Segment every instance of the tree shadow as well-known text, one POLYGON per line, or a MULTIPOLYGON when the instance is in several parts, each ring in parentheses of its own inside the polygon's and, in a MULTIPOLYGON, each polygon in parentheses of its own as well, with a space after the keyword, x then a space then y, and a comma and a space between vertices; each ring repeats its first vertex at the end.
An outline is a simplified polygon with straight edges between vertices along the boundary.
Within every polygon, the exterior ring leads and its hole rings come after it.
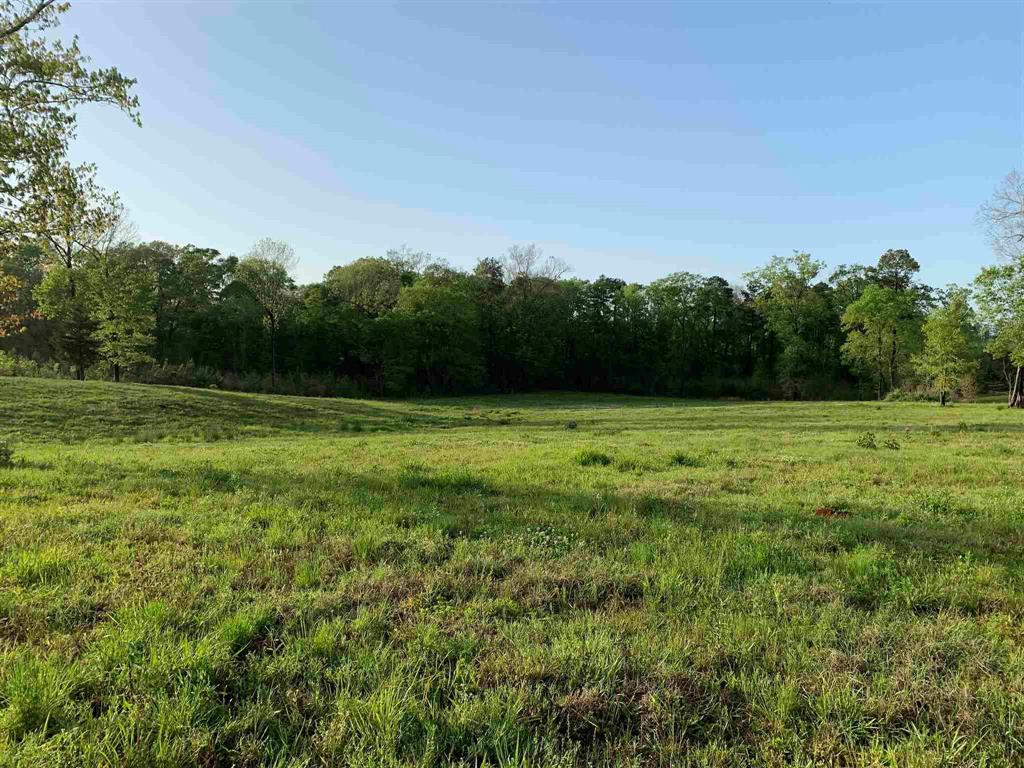
POLYGON ((880 543, 896 554, 956 559, 968 553, 978 561, 1018 564, 1024 533, 1009 523, 946 516, 932 520, 894 518, 891 510, 855 497, 844 504, 844 516, 823 517, 815 514, 816 504, 801 508, 745 504, 730 496, 680 495, 678 490, 628 492, 551 486, 521 478, 513 484, 461 467, 432 468, 414 463, 388 470, 358 471, 333 467, 327 472, 312 469, 240 467, 202 460, 170 468, 145 463, 107 467, 106 462, 88 461, 75 471, 75 490, 45 483, 42 489, 91 498, 98 487, 114 499, 123 493, 173 497, 233 495, 243 503, 249 498, 303 515, 329 515, 338 510, 366 509, 366 522, 434 528, 448 535, 476 539, 523 535, 540 526, 574 536, 582 531, 592 552, 607 551, 626 546, 644 537, 652 526, 677 525, 710 533, 753 534, 759 531, 784 530, 796 540, 829 538, 830 545, 845 550, 880 543))

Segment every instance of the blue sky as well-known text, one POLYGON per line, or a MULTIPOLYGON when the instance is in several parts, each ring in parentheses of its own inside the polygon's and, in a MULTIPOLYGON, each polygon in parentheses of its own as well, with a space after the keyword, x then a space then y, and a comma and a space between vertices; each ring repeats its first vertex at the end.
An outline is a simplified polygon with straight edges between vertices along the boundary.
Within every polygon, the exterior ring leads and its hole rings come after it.
POLYGON ((874 261, 885 248, 909 248, 931 283, 966 282, 992 258, 973 217, 1000 178, 1023 160, 1024 3, 641 3, 487 4, 483 3, 89 2, 76 2, 64 21, 98 65, 114 64, 138 80, 144 124, 141 130, 116 113, 92 107, 83 114, 74 155, 99 163, 101 182, 121 193, 143 238, 208 246, 240 255, 259 237, 287 239, 299 254, 298 278, 313 281, 331 267, 405 243, 465 268, 516 243, 535 242, 586 279, 603 273, 642 283, 682 269, 735 279, 774 255, 805 249, 830 264, 874 261))

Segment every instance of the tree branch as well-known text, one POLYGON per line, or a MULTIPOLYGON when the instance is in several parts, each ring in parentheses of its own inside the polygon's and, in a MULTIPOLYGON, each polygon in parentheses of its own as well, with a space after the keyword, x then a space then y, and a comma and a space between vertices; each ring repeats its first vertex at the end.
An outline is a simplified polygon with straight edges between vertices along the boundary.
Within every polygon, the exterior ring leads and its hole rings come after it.
POLYGON ((0 42, 17 33, 26 26, 34 21, 47 9, 54 4, 54 0, 40 0, 32 9, 20 18, 16 18, 6 29, 0 29, 0 42))

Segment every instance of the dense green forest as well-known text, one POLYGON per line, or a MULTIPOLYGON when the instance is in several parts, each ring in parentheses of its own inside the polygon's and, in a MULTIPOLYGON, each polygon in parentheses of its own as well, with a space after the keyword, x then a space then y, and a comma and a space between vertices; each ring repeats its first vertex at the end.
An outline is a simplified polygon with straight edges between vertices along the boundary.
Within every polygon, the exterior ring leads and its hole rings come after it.
POLYGON ((643 286, 615 277, 575 280, 565 265, 531 245, 510 247, 504 255, 486 255, 466 271, 406 247, 334 267, 317 284, 295 285, 291 272, 297 258, 288 243, 264 238, 242 257, 224 255, 208 244, 139 243, 119 197, 98 187, 93 165, 72 166, 67 159, 78 105, 109 104, 140 121, 133 81, 114 69, 92 70, 76 44, 55 43, 53 31, 65 6, 44 1, 0 5, 0 97, 6 107, 0 137, 0 373, 92 377, 319 395, 399 395, 563 389, 663 395, 816 398, 932 394, 940 398, 1009 388, 1011 405, 1024 405, 1024 184, 1015 172, 1007 177, 980 215, 1002 260, 980 275, 971 289, 930 287, 919 281, 919 261, 898 247, 830 271, 806 252, 774 258, 736 284, 722 277, 677 272, 643 286))
MULTIPOLYGON (((958 293, 936 291, 917 282, 918 263, 904 250, 887 251, 871 266, 844 266, 825 278, 822 264, 803 253, 773 260, 737 288, 724 279, 679 272, 643 286, 608 276, 589 281, 564 277, 564 268, 532 247, 512 247, 504 259, 484 258, 468 273, 406 249, 332 268, 321 282, 295 287, 287 273, 290 251, 283 243, 264 241, 242 260, 192 245, 119 243, 101 253, 82 252, 67 266, 54 264, 47 250, 27 245, 5 260, 3 269, 20 281, 15 312, 25 316, 24 332, 10 335, 3 344, 12 353, 44 364, 53 361, 80 376, 130 376, 141 380, 309 393, 432 394, 480 391, 524 391, 555 388, 651 394, 818 397, 877 396, 926 382, 919 363, 928 311, 949 305, 958 293), (68 285, 79 287, 72 301, 68 285)), ((973 359, 980 359, 982 331, 969 313, 964 324, 973 359)), ((998 386, 1001 370, 988 364, 982 372, 984 384, 998 386)), ((970 367, 948 389, 970 389, 970 367)))

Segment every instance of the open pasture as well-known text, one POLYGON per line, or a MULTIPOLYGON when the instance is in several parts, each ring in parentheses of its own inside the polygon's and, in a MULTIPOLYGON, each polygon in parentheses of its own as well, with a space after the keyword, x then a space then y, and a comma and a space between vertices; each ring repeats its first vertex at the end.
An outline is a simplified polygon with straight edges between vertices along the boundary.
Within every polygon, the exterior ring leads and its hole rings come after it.
POLYGON ((741 403, 559 394, 393 402, 305 399, 132 385, 0 379, 0 432, 14 447, 13 467, 0 468, 0 765, 275 766, 1019 765, 1024 758, 1024 421, 999 404, 741 403))

